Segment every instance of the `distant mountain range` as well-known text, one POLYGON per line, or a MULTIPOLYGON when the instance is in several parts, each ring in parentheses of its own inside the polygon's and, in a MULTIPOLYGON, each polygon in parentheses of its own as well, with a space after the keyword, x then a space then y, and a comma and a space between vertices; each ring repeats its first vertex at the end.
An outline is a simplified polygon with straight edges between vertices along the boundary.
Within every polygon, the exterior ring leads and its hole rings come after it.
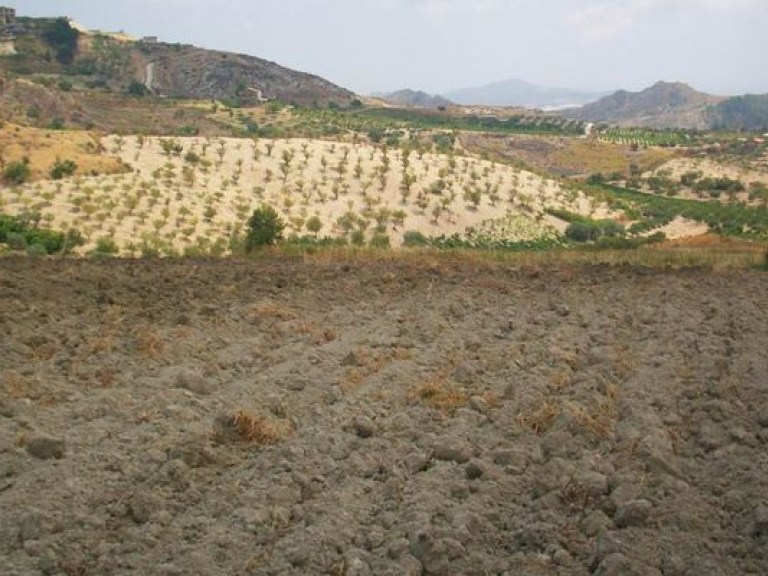
POLYGON ((732 97, 715 96, 697 91, 686 84, 678 82, 659 82, 640 92, 620 91, 577 109, 564 111, 564 116, 585 121, 602 122, 624 126, 660 128, 748 130, 768 130, 768 95, 752 95, 732 97))
POLYGON ((429 108, 436 108, 453 105, 454 103, 444 97, 437 95, 432 95, 422 91, 407 89, 402 90, 390 93, 382 93, 376 94, 376 96, 390 103, 403 106, 429 108))
POLYGON ((511 79, 480 86, 464 88, 446 93, 442 96, 458 104, 467 105, 505 106, 552 109, 580 106, 595 101, 608 94, 607 92, 586 92, 565 88, 542 87, 519 79, 511 79))

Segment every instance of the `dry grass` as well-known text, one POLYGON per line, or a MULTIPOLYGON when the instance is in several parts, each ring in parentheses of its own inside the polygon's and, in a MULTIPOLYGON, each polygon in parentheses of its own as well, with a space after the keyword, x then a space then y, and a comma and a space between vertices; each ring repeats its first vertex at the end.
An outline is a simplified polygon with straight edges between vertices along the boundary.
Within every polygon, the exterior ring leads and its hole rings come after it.
POLYGON ((136 343, 137 350, 144 355, 151 358, 156 358, 162 355, 165 349, 165 343, 161 336, 149 325, 143 324, 136 327, 133 333, 136 343))
POLYGON ((351 368, 346 373, 344 377, 339 384, 340 388, 345 394, 350 393, 357 389, 362 385, 366 378, 366 373, 359 368, 351 368))
POLYGON ((628 145, 603 142, 591 139, 572 139, 565 147, 551 155, 550 160, 554 165, 566 170, 584 174, 594 173, 598 172, 607 174, 615 172, 629 173, 630 164, 636 164, 643 172, 655 169, 671 159, 675 156, 674 152, 664 149, 650 149, 633 152, 628 145))
POLYGON ((102 155, 100 141, 88 132, 76 131, 57 131, 6 124, 0 131, 0 151, 7 162, 18 161, 25 157, 30 160, 31 180, 45 179, 57 159, 72 160, 78 165, 78 174, 89 174, 94 173, 105 174, 122 173, 129 170, 116 158, 102 155))
POLYGON ((521 428, 530 430, 535 434, 539 436, 543 435, 550 427, 556 418, 562 413, 563 409, 559 400, 553 396, 547 396, 534 408, 527 411, 519 413, 516 418, 516 422, 521 428))
POLYGON ((453 383, 448 380, 448 370, 443 370, 434 374, 424 382, 412 388, 408 394, 408 398, 409 402, 418 402, 444 412, 452 412, 457 409, 468 405, 469 401, 469 397, 467 393, 459 388, 453 383))
POLYGON ((255 443, 265 445, 274 444, 285 437, 288 431, 286 426, 275 422, 266 418, 240 410, 230 417, 229 427, 235 432, 241 441, 251 443, 255 443))
POLYGON ((603 440, 613 437, 617 416, 617 411, 614 402, 610 399, 605 399, 588 410, 582 406, 572 407, 570 412, 576 422, 596 439, 603 440))
MULTIPOLYGON (((656 269, 681 269, 695 267, 707 268, 717 271, 744 270, 760 266, 764 259, 765 248, 758 245, 749 250, 740 245, 731 250, 721 247, 716 249, 689 247, 685 244, 666 243, 660 246, 634 250, 584 250, 574 249, 545 252, 513 252, 505 251, 413 249, 385 250, 366 248, 348 248, 338 247, 302 253, 302 257, 306 263, 326 264, 344 262, 351 264, 362 264, 388 262, 406 263, 414 267, 429 270, 444 265, 474 265, 484 267, 495 266, 518 267, 543 270, 548 267, 568 268, 572 278, 578 274, 578 267, 596 265, 641 267, 656 269)), ((271 255, 293 256, 295 250, 276 249, 271 255)))
POLYGON ((251 317, 265 319, 275 319, 285 321, 293 320, 297 317, 294 313, 276 303, 269 301, 264 301, 253 305, 250 309, 251 317))

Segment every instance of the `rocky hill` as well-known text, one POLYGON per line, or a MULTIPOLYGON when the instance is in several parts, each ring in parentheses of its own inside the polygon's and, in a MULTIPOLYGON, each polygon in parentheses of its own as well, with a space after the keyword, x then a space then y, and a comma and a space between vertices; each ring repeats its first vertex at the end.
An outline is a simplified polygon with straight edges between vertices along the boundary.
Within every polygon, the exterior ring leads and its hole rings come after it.
POLYGON ((147 79, 146 66, 153 65, 154 69, 152 88, 162 94, 187 98, 204 98, 208 99, 237 98, 255 100, 276 100, 308 106, 326 106, 332 103, 341 106, 348 106, 355 98, 354 94, 317 76, 295 71, 253 56, 208 50, 187 45, 155 44, 140 43, 127 46, 134 64, 131 71, 135 79, 147 79))
POLYGON ((708 115, 712 129, 745 130, 758 130, 764 132, 768 131, 768 94, 761 95, 747 95, 730 98, 711 108, 708 115))
POLYGON ((257 57, 205 49, 189 45, 171 44, 153 41, 134 41, 127 37, 88 32, 73 28, 65 19, 20 18, 12 49, 6 45, 7 56, 0 56, 0 70, 13 78, 54 81, 70 89, 130 93, 136 95, 148 91, 165 96, 198 99, 226 99, 252 103, 274 100, 306 106, 348 106, 357 98, 353 93, 317 76, 289 69, 257 57))
POLYGON ((659 82, 641 92, 631 92, 622 90, 579 109, 566 112, 567 116, 587 121, 602 122, 630 126, 640 126, 654 128, 665 128, 672 127, 702 129, 708 128, 710 123, 708 108, 725 100, 725 98, 698 92, 684 83, 659 82))
POLYGON ((437 108, 441 107, 452 106, 453 102, 439 95, 432 95, 422 91, 418 91, 410 89, 405 89, 395 92, 379 95, 377 96, 390 103, 403 106, 429 108, 437 108))

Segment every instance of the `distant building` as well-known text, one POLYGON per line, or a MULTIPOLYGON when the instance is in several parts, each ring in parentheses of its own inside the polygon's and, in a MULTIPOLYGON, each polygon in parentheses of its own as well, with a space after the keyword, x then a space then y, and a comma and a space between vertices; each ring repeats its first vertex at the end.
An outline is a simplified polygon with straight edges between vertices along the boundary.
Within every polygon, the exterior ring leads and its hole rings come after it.
POLYGON ((16 9, 7 7, 0 6, 0 25, 8 25, 15 24, 16 20, 16 9))
POLYGON ((156 36, 144 36, 141 40, 141 42, 148 44, 157 44, 158 42, 158 37, 156 36))

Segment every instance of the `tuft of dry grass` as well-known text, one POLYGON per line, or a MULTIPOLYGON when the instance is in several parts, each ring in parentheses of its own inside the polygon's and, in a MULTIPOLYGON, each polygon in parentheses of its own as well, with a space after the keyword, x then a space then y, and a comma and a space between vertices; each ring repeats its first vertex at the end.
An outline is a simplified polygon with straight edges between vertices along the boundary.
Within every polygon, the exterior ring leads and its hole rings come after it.
POLYGON ((592 435, 596 439, 604 440, 612 437, 614 432, 617 414, 614 402, 609 399, 600 402, 595 406, 588 410, 580 406, 571 408, 570 413, 578 424, 592 435))
POLYGON ((562 413, 563 409, 561 403, 553 396, 546 396, 538 406, 524 413, 522 412, 517 415, 516 422, 521 428, 527 429, 539 436, 543 435, 551 426, 555 419, 562 413))
POLYGON ((287 424, 282 424, 258 415, 252 414, 243 410, 239 410, 222 422, 224 430, 229 433, 228 437, 235 437, 243 442, 265 445, 274 444, 287 436, 289 431, 287 424))
POLYGON ((408 398, 409 402, 418 402, 437 409, 444 412, 452 412, 461 407, 467 406, 469 402, 469 397, 467 393, 448 380, 448 372, 444 370, 434 374, 424 382, 412 388, 408 394, 408 398))
POLYGON ((250 309, 250 313, 254 318, 269 319, 275 319, 285 321, 293 320, 297 317, 293 312, 271 301, 264 301, 253 305, 250 309))

